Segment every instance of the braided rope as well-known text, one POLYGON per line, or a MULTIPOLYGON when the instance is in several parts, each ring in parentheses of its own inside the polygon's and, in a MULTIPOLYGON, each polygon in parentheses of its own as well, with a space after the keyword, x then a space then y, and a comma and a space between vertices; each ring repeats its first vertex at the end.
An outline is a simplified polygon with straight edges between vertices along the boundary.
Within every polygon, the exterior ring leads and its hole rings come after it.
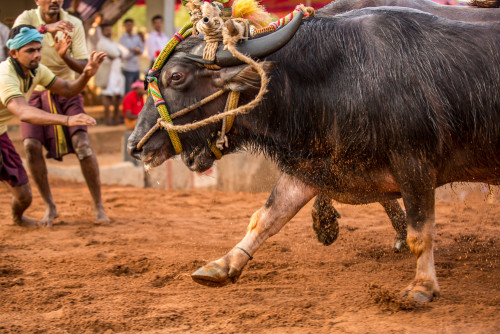
POLYGON ((148 141, 157 130, 160 129, 160 121, 163 121, 162 118, 158 118, 157 122, 156 123, 146 134, 139 142, 136 147, 137 147, 138 150, 140 150, 144 144, 148 141))
POLYGON ((171 116, 172 119, 182 116, 187 113, 198 108, 203 105, 213 100, 214 100, 222 95, 227 91, 223 89, 221 89, 207 97, 196 103, 177 112, 172 115, 171 116))
POLYGON ((248 113, 252 109, 256 107, 262 100, 267 91, 267 87, 269 80, 263 66, 249 57, 239 52, 232 44, 227 45, 229 50, 235 57, 248 64, 255 69, 261 78, 261 86, 257 95, 252 101, 235 109, 226 111, 222 113, 211 116, 209 118, 189 124, 183 125, 175 125, 165 122, 161 122, 162 128, 179 132, 181 133, 197 129, 197 128, 217 122, 228 116, 233 115, 235 116, 248 113))
MULTIPOLYGON (((228 139, 226 135, 230 130, 234 122, 235 115, 230 115, 223 118, 222 126, 219 137, 216 141, 216 145, 217 149, 221 150, 228 146, 228 139)), ((239 100, 240 92, 231 91, 226 102, 225 111, 232 110, 236 108, 239 100)))

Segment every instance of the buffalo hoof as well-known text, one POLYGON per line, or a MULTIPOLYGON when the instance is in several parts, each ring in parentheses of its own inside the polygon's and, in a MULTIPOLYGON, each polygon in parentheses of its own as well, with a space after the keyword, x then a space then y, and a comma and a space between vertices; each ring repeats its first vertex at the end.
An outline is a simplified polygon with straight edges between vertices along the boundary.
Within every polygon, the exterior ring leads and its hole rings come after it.
POLYGON ((401 292, 401 297, 406 297, 410 298, 416 302, 420 303, 431 302, 434 297, 439 297, 440 293, 438 288, 433 288, 434 284, 430 282, 413 283, 401 292))
POLYGON ((394 248, 396 252, 401 252, 409 249, 409 248, 406 242, 406 238, 401 238, 403 237, 396 236, 394 240, 394 248))
POLYGON ((327 206, 325 203, 320 203, 316 201, 312 209, 311 213, 313 220, 313 228, 317 236, 318 241, 322 243, 323 245, 328 246, 330 245, 338 238, 339 230, 338 218, 340 218, 340 214, 333 208, 329 202, 327 206))
POLYGON ((230 283, 235 283, 239 277, 242 271, 238 271, 232 268, 229 271, 215 262, 211 262, 195 271, 191 276, 194 281, 199 284, 212 287, 221 287, 226 285, 230 283))

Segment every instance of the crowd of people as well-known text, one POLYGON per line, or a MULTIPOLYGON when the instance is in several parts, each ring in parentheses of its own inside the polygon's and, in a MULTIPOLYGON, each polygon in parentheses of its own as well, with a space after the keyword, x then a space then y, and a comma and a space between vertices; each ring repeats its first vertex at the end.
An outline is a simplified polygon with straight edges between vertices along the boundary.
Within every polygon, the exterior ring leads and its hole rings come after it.
MULTIPOLYGON (((136 88, 141 77, 140 58, 145 52, 147 56, 151 66, 169 40, 163 31, 164 25, 162 16, 156 15, 151 19, 153 30, 145 40, 142 34, 134 33, 134 19, 126 18, 123 22, 124 33, 119 38, 117 43, 113 38, 112 24, 100 23, 102 18, 98 15, 95 25, 89 33, 89 49, 106 53, 107 57, 97 74, 95 80, 95 85, 100 88, 100 93, 104 107, 105 125, 114 125, 119 124, 123 121, 126 125, 134 122, 127 122, 127 115, 131 114, 124 109, 125 96, 133 90, 133 83, 136 88), (122 112, 120 115, 120 106, 122 106, 122 112)), ((131 96, 138 97, 137 90, 131 96)), ((140 94, 141 99, 143 94, 140 94)))
POLYGON ((124 19, 124 33, 116 43, 112 37, 112 26, 102 21, 99 15, 86 36, 82 21, 62 9, 62 0, 36 0, 36 8, 22 12, 16 19, 11 29, 0 23, 0 136, 0 180, 7 185, 12 194, 12 221, 21 226, 51 226, 59 214, 50 189, 45 158, 60 160, 67 154, 75 154, 92 198, 96 223, 109 222, 102 201, 98 162, 87 133, 87 126, 96 125, 96 120, 85 113, 82 92, 94 75, 94 86, 99 87, 105 111, 105 125, 115 125, 124 122, 129 131, 133 129, 146 97, 140 69, 139 58, 145 51, 150 61, 154 61, 168 40, 163 31, 163 18, 156 15, 152 20, 154 30, 145 41, 142 36, 134 33, 134 20, 124 19), (14 117, 19 118, 28 170, 46 206, 46 211, 41 221, 36 221, 23 215, 32 200, 30 182, 22 161, 7 133, 7 122, 14 117))

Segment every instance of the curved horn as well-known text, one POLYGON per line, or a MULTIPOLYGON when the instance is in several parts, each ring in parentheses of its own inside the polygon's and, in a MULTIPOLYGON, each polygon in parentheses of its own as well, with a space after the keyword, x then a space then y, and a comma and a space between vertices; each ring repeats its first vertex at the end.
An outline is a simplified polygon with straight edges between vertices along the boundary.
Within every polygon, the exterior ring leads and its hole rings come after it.
MULTIPOLYGON (((298 11, 296 16, 287 24, 283 27, 272 33, 262 37, 242 41, 237 44, 236 48, 238 51, 255 59, 260 59, 278 50, 288 43, 298 29, 304 15, 302 11, 298 11)), ((233 56, 230 51, 224 49, 224 45, 220 44, 216 53, 215 64, 216 64, 222 67, 228 67, 243 64, 241 61, 233 56)), ((191 53, 195 57, 191 57, 192 61, 195 58, 202 58, 205 42, 203 42, 200 46, 195 48, 191 53)))

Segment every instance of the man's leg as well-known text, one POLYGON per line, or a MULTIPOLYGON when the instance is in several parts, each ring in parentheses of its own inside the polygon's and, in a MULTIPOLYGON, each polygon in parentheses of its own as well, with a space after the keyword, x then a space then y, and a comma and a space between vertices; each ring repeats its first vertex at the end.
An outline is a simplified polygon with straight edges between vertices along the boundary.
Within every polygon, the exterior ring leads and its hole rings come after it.
POLYGON ((131 89, 131 87, 132 83, 139 79, 139 71, 135 72, 131 72, 123 70, 122 71, 122 72, 125 78, 125 89, 124 94, 127 94, 131 89))
MULTIPOLYGON (((43 148, 42 144, 39 140, 32 138, 27 138, 23 141, 26 154, 28 167, 32 177, 46 205, 46 211, 40 223, 41 225, 48 226, 52 226, 54 219, 59 216, 55 203, 52 196, 48 180, 48 176, 46 164, 43 155, 43 148)), ((31 189, 30 191, 30 197, 31 195, 31 189)))
POLYGON ((27 183, 22 185, 14 187, 9 187, 13 195, 12 200, 12 216, 14 223, 20 226, 29 227, 34 227, 38 226, 37 220, 35 220, 22 215, 30 205, 32 201, 32 196, 31 189, 29 183, 27 183))
POLYGON ((104 108, 105 124, 108 125, 112 125, 110 114, 110 110, 111 102, 112 97, 104 95, 102 95, 102 101, 104 108))
POLYGON ((116 125, 121 123, 120 114, 120 106, 121 100, 122 100, 120 95, 116 95, 114 96, 113 97, 114 110, 113 123, 116 125))
POLYGON ((110 221, 104 210, 101 194, 101 187, 98 162, 94 153, 93 153, 88 135, 85 131, 78 131, 71 137, 73 148, 80 163, 81 169, 92 197, 96 219, 96 223, 106 223, 110 221))

